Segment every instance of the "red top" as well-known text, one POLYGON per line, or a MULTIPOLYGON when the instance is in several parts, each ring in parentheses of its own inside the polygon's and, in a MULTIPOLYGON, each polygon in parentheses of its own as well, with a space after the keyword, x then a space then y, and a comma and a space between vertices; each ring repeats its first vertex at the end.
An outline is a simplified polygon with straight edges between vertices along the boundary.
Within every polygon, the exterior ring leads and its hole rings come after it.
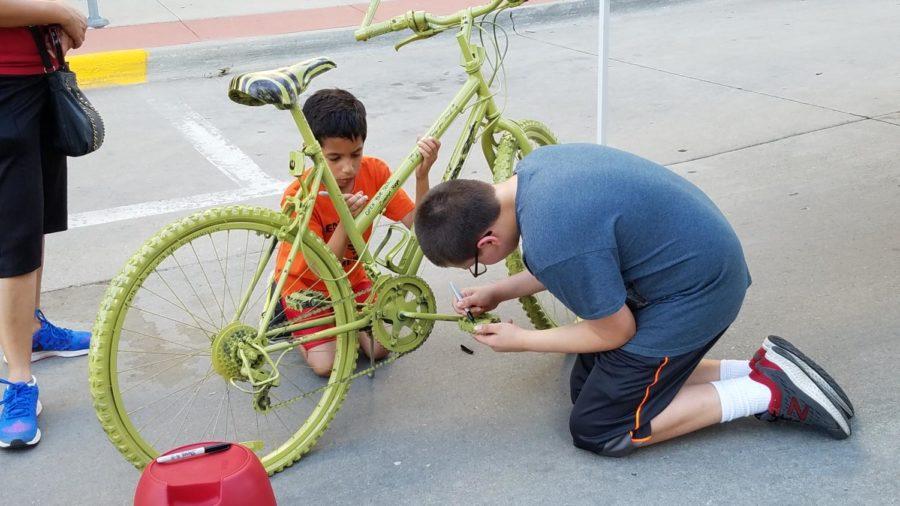
MULTIPOLYGON (((379 190, 391 177, 391 172, 387 164, 380 159, 364 156, 351 193, 361 191, 371 200, 379 190)), ((339 216, 329 196, 318 195, 308 227, 327 243, 331 238, 340 220, 339 216)), ((308 267, 299 253, 291 266, 283 292, 285 296, 306 288, 310 288, 320 291, 325 291, 324 285, 308 267)), ((401 187, 387 204, 383 215, 394 221, 399 221, 416 208, 415 204, 401 187)), ((348 276, 351 286, 357 286, 367 280, 365 269, 357 265, 357 252, 349 243, 342 259, 342 264, 346 270, 356 267, 348 276)), ((276 259, 276 273, 280 273, 288 259, 292 245, 288 243, 282 243, 276 259)), ((300 189, 300 179, 293 182, 287 189, 282 200, 282 206, 287 197, 295 195, 300 189)), ((368 241, 372 231, 372 225, 363 232, 363 239, 368 241)), ((304 177, 310 173, 308 169, 304 177)))
POLYGON ((0 75, 38 75, 44 73, 44 68, 33 37, 28 28, 0 28, 0 75))

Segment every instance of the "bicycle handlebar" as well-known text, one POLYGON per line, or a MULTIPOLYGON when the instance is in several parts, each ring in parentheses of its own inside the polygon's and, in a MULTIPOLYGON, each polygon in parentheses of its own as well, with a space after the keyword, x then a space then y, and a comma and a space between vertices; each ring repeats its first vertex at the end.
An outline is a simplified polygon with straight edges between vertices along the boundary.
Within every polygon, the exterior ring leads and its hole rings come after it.
POLYGON ((356 40, 363 41, 392 32, 399 31, 409 28, 417 32, 422 32, 429 29, 446 29, 461 23, 466 12, 470 11, 473 18, 492 12, 502 4, 506 3, 508 7, 514 7, 522 4, 528 0, 493 0, 488 4, 463 10, 455 14, 444 16, 435 16, 422 11, 411 11, 405 14, 394 17, 389 20, 373 24, 366 24, 366 20, 370 20, 374 13, 374 6, 377 10, 377 5, 380 0, 373 0, 362 26, 355 33, 356 40))
POLYGON ((361 28, 355 32, 355 36, 358 41, 363 41, 395 31, 399 31, 407 28, 405 17, 399 16, 383 22, 372 24, 364 28, 361 28))

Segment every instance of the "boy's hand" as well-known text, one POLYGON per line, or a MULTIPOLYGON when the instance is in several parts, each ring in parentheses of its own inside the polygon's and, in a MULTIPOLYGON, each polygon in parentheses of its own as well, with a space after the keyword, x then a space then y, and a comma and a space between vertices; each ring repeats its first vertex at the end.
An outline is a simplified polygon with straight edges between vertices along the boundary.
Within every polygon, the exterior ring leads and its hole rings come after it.
POLYGON ((416 167, 416 176, 419 178, 427 178, 428 175, 431 168, 437 159, 441 144, 438 139, 431 137, 428 137, 417 140, 418 149, 423 158, 422 162, 416 167))
POLYGON ((344 199, 348 206, 353 217, 356 217, 364 208, 368 201, 368 197, 361 191, 353 194, 343 194, 344 199))
POLYGON ((461 290, 462 299, 453 302, 454 308, 458 314, 464 315, 467 308, 476 316, 496 308, 501 301, 495 294, 492 285, 486 285, 477 287, 465 288, 461 290))
POLYGON ((520 339, 521 329, 510 321, 506 323, 482 324, 475 327, 474 339, 488 346, 497 352, 516 352, 527 351, 520 339))
MULTIPOLYGON (((368 202, 368 197, 361 191, 351 194, 343 194, 343 197, 353 217, 356 217, 365 207, 368 202)), ((318 195, 321 196, 328 197, 329 193, 326 191, 319 191, 318 195)))

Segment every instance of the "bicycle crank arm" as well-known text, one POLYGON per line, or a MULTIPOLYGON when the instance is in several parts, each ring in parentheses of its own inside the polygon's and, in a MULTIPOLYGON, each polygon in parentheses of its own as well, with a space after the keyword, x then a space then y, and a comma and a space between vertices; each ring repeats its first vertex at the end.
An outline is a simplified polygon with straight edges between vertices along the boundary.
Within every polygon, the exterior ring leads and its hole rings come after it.
POLYGON ((457 315, 433 313, 411 312, 402 311, 398 313, 400 317, 410 319, 416 319, 440 321, 457 321, 467 317, 464 315, 457 315))

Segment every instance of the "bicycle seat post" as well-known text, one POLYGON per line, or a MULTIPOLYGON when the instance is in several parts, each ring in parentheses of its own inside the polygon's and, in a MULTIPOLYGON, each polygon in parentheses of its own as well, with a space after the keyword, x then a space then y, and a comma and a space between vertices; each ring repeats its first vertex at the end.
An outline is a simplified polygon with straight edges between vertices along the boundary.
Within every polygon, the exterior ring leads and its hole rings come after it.
POLYGON ((310 127, 308 122, 299 105, 295 104, 291 107, 290 111, 299 131, 304 144, 303 152, 308 156, 313 157, 321 152, 321 148, 310 127))

